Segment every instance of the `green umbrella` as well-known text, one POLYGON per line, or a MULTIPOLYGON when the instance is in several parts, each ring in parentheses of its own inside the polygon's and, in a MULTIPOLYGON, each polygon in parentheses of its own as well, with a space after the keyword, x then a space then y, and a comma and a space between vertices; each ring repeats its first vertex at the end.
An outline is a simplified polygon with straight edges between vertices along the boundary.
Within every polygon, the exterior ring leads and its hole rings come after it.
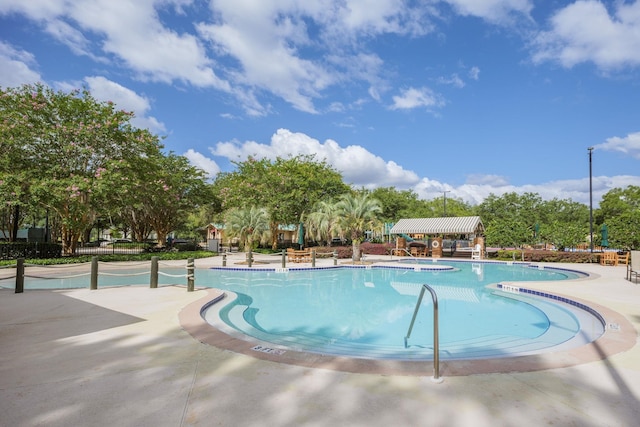
POLYGON ((305 240, 304 238, 305 234, 304 225, 301 221, 299 225, 298 242, 299 246, 300 244, 300 249, 302 249, 304 245, 305 240))
POLYGON ((601 228, 601 246, 606 247, 610 246, 609 245, 608 238, 608 226, 605 224, 603 224, 601 228))

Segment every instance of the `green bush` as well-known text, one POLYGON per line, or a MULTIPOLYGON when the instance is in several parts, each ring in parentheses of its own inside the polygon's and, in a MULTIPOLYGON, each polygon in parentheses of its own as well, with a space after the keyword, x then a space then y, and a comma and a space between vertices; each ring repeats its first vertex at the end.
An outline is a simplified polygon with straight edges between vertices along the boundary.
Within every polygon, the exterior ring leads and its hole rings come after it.
POLYGON ((0 259, 5 260, 14 260, 18 258, 33 259, 57 258, 62 256, 62 246, 56 243, 32 242, 2 242, 0 245, 0 259))
MULTIPOLYGON (((216 256, 217 253, 206 251, 194 251, 192 252, 164 252, 152 253, 130 254, 110 254, 98 256, 99 261, 104 262, 148 261, 151 257, 156 256, 161 260, 185 260, 189 258, 204 258, 216 256)), ((28 264, 45 265, 73 264, 76 263, 86 263, 91 262, 92 256, 84 255, 86 256, 53 258, 47 259, 34 259, 28 258, 24 261, 28 264)), ((16 263, 15 259, 0 261, 0 265, 11 265, 16 263)))
MULTIPOLYGON (((365 242, 360 245, 361 252, 365 255, 389 255, 394 247, 394 244, 384 243, 377 243, 365 242)), ((337 252, 339 259, 352 259, 353 250, 351 245, 348 246, 319 247, 315 248, 317 253, 330 253, 337 252)))
MULTIPOLYGON (((556 251, 534 250, 524 250, 524 261, 529 262, 553 262, 576 263, 582 263, 597 262, 598 254, 592 254, 589 252, 572 252, 556 251)), ((523 261, 523 250, 500 250, 489 257, 501 260, 513 260, 515 254, 515 261, 523 261)))
POLYGON ((200 250, 200 249, 199 245, 195 242, 185 242, 181 243, 177 243, 173 245, 173 250, 180 252, 191 252, 200 250))

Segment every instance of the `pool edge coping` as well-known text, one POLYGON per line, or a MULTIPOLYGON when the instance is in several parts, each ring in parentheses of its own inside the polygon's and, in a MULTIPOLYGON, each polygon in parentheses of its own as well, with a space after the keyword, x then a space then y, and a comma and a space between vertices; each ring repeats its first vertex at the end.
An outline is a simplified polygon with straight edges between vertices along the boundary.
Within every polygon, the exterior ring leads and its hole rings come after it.
MULTIPOLYGON (((203 309, 220 300, 225 295, 222 290, 206 288, 207 295, 185 306, 178 315, 181 327, 195 339, 204 344, 261 360, 311 368, 326 369, 354 373, 389 375, 426 376, 432 372, 433 360, 416 361, 363 359, 320 354, 288 349, 283 354, 257 351, 252 348, 265 343, 247 336, 242 339, 231 336, 208 323, 201 315, 203 309)), ((533 355, 511 356, 486 359, 440 360, 440 374, 444 376, 463 376, 480 374, 520 372, 530 372, 569 367, 603 360, 615 355, 629 350, 637 344, 637 333, 629 320, 618 312, 596 303, 560 294, 552 294, 589 307, 599 313, 606 322, 604 334, 597 339, 585 345, 560 351, 550 351, 533 355), (617 329, 610 328, 609 325, 617 325, 617 329)))

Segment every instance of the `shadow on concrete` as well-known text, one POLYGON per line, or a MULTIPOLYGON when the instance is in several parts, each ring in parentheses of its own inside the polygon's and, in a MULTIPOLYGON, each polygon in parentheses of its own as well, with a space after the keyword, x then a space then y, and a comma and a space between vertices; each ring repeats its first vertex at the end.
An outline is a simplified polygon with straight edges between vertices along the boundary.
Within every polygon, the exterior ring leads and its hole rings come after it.
MULTIPOLYGON (((191 426, 229 425, 240 426, 329 426, 333 425, 372 426, 404 425, 445 426, 578 425, 582 426, 635 425, 640 415, 640 406, 629 381, 616 365, 606 360, 605 366, 583 366, 539 372, 477 375, 445 378, 444 384, 434 384, 426 377, 351 373, 275 363, 201 344, 180 328, 177 321, 178 312, 184 304, 174 301, 182 295, 171 289, 138 291, 142 302, 150 304, 145 319, 72 298, 63 292, 37 291, 17 296, 0 291, 0 411, 3 425, 20 426, 46 425, 191 426), (608 384, 597 384, 586 374, 590 369, 601 378, 605 372, 613 380, 608 384), (165 300, 156 298, 159 291, 167 292, 165 300)), ((125 300, 130 289, 111 290, 125 300)))

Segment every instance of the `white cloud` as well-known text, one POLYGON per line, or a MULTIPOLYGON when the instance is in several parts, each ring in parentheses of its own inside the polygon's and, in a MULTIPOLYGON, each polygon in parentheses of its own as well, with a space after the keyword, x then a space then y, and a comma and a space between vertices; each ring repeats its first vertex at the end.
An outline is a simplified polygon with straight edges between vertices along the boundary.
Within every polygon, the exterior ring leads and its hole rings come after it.
MULTIPOLYGON (((99 37, 94 47, 99 45, 104 54, 113 56, 135 72, 138 78, 169 83, 179 81, 202 87, 211 87, 228 92, 231 90, 229 84, 217 76, 212 68, 213 62, 207 55, 205 49, 194 35, 186 33, 180 33, 164 27, 159 20, 156 8, 158 2, 154 0, 129 1, 95 0, 88 2, 72 2, 65 0, 35 0, 29 1, 5 0, 0 6, 0 13, 21 13, 34 20, 40 22, 49 34, 68 46, 74 53, 93 56, 89 53, 90 43, 87 36, 99 37)), ((185 3, 181 0, 166 0, 163 5, 174 5, 177 9, 185 3)))
POLYGON ((104 102, 112 101, 121 109, 134 112, 135 116, 131 121, 133 125, 139 128, 147 128, 154 132, 162 132, 166 131, 165 125, 152 116, 147 116, 151 107, 150 102, 147 98, 139 95, 132 90, 125 87, 102 76, 94 76, 92 77, 86 77, 85 80, 92 95, 97 99, 104 102))
POLYGON ((82 33, 82 32, 72 26, 68 23, 61 20, 52 20, 46 23, 46 32, 53 36, 53 37, 69 47, 75 54, 89 56, 97 60, 98 58, 93 55, 90 50, 91 49, 90 42, 82 33))
POLYGON ((607 151, 617 151, 633 157, 636 159, 640 160, 640 132, 636 132, 627 135, 626 137, 612 137, 607 139, 605 143, 594 146, 595 149, 599 149, 607 151))
POLYGON ((615 69, 626 66, 640 66, 640 0, 632 3, 615 2, 610 6, 612 15, 602 2, 593 0, 581 0, 573 3, 558 11, 550 20, 550 30, 542 32, 533 41, 533 58, 534 62, 556 61, 568 68, 584 62, 592 62, 603 70, 615 69))
POLYGON ((479 67, 475 66, 473 66, 469 71, 469 77, 473 80, 479 80, 480 71, 479 67))
POLYGON ((35 59, 31 53, 16 48, 7 43, 0 41, 0 86, 5 87, 17 87, 26 84, 35 83, 42 80, 40 74, 31 68, 36 65, 35 59))
MULTIPOLYGON (((180 83, 217 90, 232 95, 249 116, 265 116, 275 109, 266 100, 271 94, 303 112, 318 113, 317 100, 323 98, 328 88, 362 81, 367 84, 370 98, 380 103, 384 94, 392 89, 391 74, 382 58, 368 49, 368 42, 383 34, 417 37, 434 31, 433 19, 439 19, 438 3, 397 0, 309 0, 302 2, 290 0, 267 1, 245 0, 211 0, 206 14, 190 0, 149 0, 127 1, 99 0, 76 2, 65 0, 3 0, 0 4, 0 14, 19 13, 38 23, 47 34, 64 44, 77 55, 84 55, 101 64, 109 62, 134 73, 133 77, 141 80, 171 84, 180 83), (193 25, 175 29, 165 26, 174 16, 164 19, 160 17, 172 14, 193 25)), ((490 16, 493 10, 521 10, 520 0, 501 1, 481 1, 482 7, 460 0, 456 0, 456 7, 463 13, 478 13, 490 16)), ((410 89, 403 97, 415 95, 412 100, 397 98, 396 108, 408 108, 406 102, 416 102, 421 106, 436 106, 441 101, 423 89, 410 89)), ((465 83, 455 75, 448 83, 461 87, 465 83)))
MULTIPOLYGON (((499 196, 508 193, 514 192, 518 194, 531 193, 538 193, 543 200, 560 199, 567 199, 589 205, 589 179, 561 180, 528 185, 518 186, 510 184, 502 177, 486 176, 486 180, 477 182, 469 180, 464 184, 456 187, 426 178, 422 179, 413 189, 420 198, 427 199, 434 199, 443 196, 443 191, 447 190, 447 197, 457 198, 473 205, 480 203, 491 194, 499 196)), ((593 195, 594 207, 596 207, 604 194, 614 188, 624 188, 630 185, 640 186, 640 177, 623 175, 623 176, 606 177, 602 176, 593 177, 593 195)))
POLYGON ((344 147, 340 146, 336 141, 328 140, 323 143, 302 133, 295 133, 285 129, 279 129, 272 137, 269 144, 263 144, 253 141, 241 142, 237 141, 221 142, 211 149, 212 154, 236 161, 244 161, 250 156, 273 159, 280 157, 286 158, 292 155, 314 155, 317 160, 325 160, 343 175, 344 181, 357 186, 362 186, 370 188, 378 186, 394 186, 406 188, 418 182, 419 178, 416 173, 404 169, 393 161, 386 161, 370 152, 361 146, 355 145, 344 147))
POLYGON ((21 13, 35 20, 45 20, 52 16, 56 16, 64 13, 66 0, 32 0, 28 1, 14 0, 4 0, 0 2, 0 13, 21 13))
POLYGON ((508 179, 505 177, 497 175, 477 174, 471 174, 467 176, 465 184, 470 185, 490 185, 495 187, 500 186, 508 185, 508 179))
POLYGON ((437 79, 438 83, 446 85, 450 85, 455 87, 458 88, 462 88, 465 86, 465 82, 456 74, 453 74, 449 77, 441 77, 437 79))
MULTIPOLYGON (((491 194, 500 195, 512 192, 522 194, 526 192, 536 193, 546 200, 557 199, 568 199, 585 204, 589 204, 589 178, 546 182, 537 184, 518 186, 511 184, 506 177, 495 175, 468 175, 465 184, 455 186, 425 177, 420 177, 415 173, 392 161, 387 161, 359 146, 342 147, 334 140, 327 140, 323 143, 303 133, 295 133, 285 129, 279 129, 272 137, 269 144, 263 144, 253 141, 236 141, 220 142, 210 149, 213 155, 236 161, 245 161, 249 156, 272 159, 279 157, 286 158, 293 155, 315 155, 317 160, 324 160, 342 174, 345 181, 357 187, 371 188, 393 186, 399 189, 411 189, 422 199, 432 199, 444 196, 442 191, 447 191, 447 197, 457 198, 473 205, 480 203, 491 194)), ((605 193, 616 187, 622 188, 632 185, 640 186, 640 176, 593 177, 593 197, 596 205, 605 193)))
POLYGON ((425 87, 419 88, 413 88, 403 89, 400 95, 393 96, 393 104, 390 108, 394 110, 403 109, 411 109, 423 107, 430 109, 433 107, 442 107, 445 103, 441 96, 435 93, 430 89, 425 87))
POLYGON ((201 169, 206 172, 208 179, 213 179, 219 173, 221 169, 215 161, 196 151, 192 149, 190 149, 183 154, 189 161, 192 165, 201 169))
MULTIPOLYGON (((232 56, 242 64, 242 72, 235 72, 235 80, 242 84, 273 92, 299 110, 312 113, 316 112, 312 99, 319 96, 319 92, 333 82, 333 79, 321 64, 297 56, 295 50, 290 47, 286 34, 288 30, 276 27, 269 22, 245 22, 243 26, 236 27, 226 23, 218 25, 199 25, 200 34, 210 40, 224 54, 232 56)), ((234 7, 225 12, 227 17, 233 10, 243 16, 246 10, 234 7)), ((290 36, 295 37, 298 33, 294 31, 290 36)), ((234 23, 238 20, 233 18, 234 23)))
POLYGON ((406 2, 399 0, 352 0, 342 1, 310 0, 303 2, 284 1, 274 2, 257 2, 250 0, 219 0, 211 4, 217 17, 213 23, 202 23, 197 26, 199 34, 210 42, 221 58, 228 57, 238 62, 238 67, 227 70, 232 81, 250 91, 271 92, 300 111, 317 113, 315 102, 328 87, 352 81, 366 81, 372 86, 371 96, 378 101, 380 91, 385 91, 386 83, 381 76, 384 63, 378 56, 366 51, 361 41, 387 33, 422 35, 432 30, 427 18, 431 10, 430 6, 421 5, 419 9, 408 6, 406 2))
POLYGON ((533 0, 443 0, 450 4, 459 14, 467 16, 473 16, 484 19, 492 23, 507 24, 512 22, 515 17, 520 16, 528 17, 533 8, 533 0))

